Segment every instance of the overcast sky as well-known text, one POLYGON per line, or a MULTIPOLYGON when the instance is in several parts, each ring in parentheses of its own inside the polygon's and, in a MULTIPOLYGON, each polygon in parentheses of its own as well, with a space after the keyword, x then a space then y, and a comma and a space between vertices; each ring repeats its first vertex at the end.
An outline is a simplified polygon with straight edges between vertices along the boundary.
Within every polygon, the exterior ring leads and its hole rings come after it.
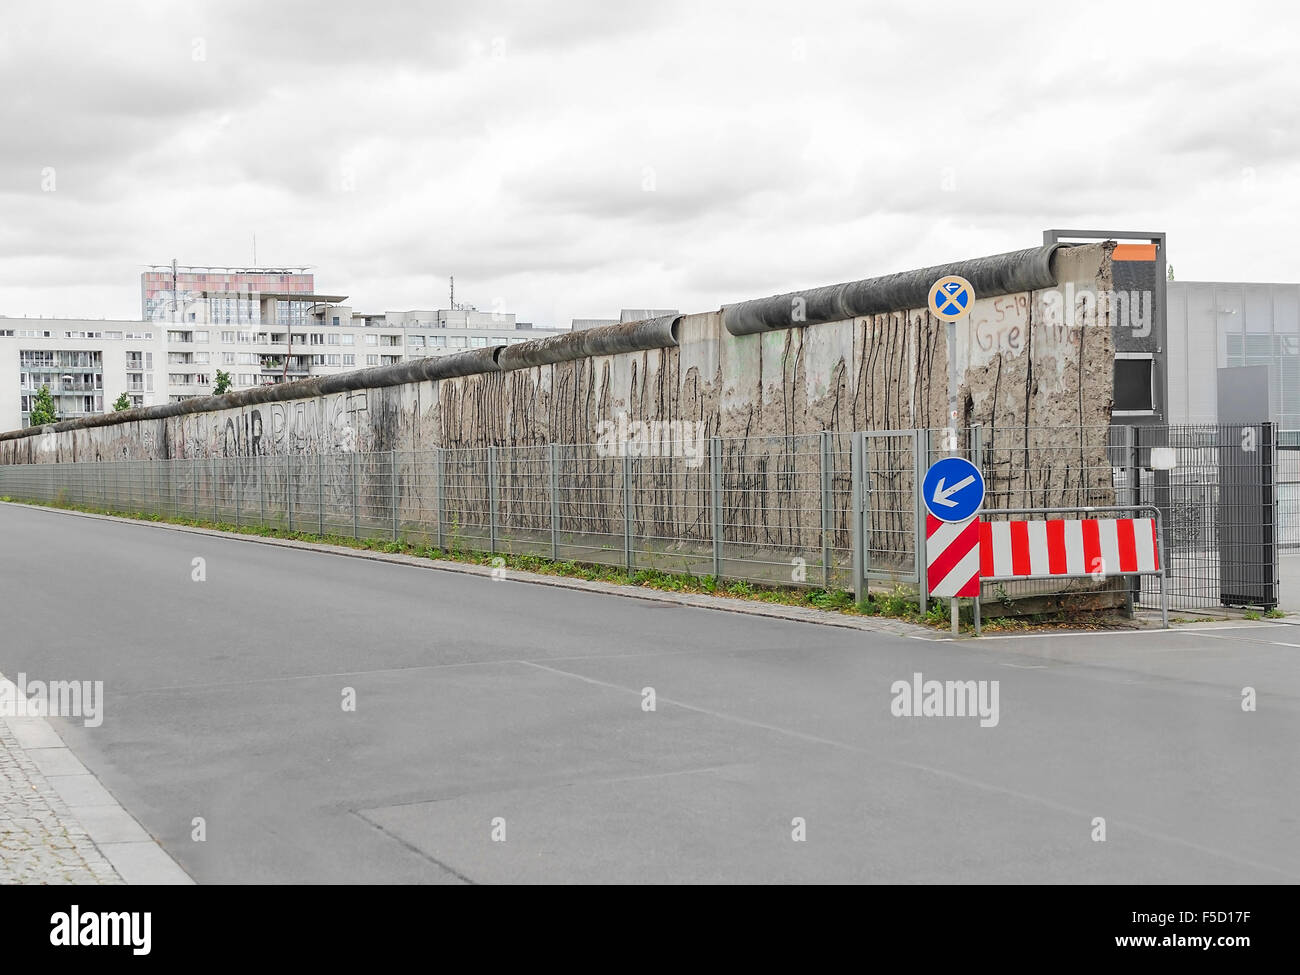
POLYGON ((1300 192, 1300 77, 1296 4, 1078 3, 655 2, 427 3, 410 0, 147 3, 5 3, 0 36, 0 314, 139 318, 139 273, 149 264, 239 265, 258 264, 313 266, 319 292, 345 294, 363 312, 447 306, 447 276, 455 274, 458 299, 545 325, 616 315, 621 307, 717 308, 721 303, 1035 245, 1047 226, 1165 230, 1178 279, 1300 281, 1293 245, 1300 192))

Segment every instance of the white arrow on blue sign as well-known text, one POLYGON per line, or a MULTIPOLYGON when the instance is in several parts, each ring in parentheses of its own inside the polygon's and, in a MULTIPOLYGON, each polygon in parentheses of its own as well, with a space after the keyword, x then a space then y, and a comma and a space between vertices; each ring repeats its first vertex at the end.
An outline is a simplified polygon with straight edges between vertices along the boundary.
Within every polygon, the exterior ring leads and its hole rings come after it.
POLYGON ((931 465, 924 478, 922 486, 922 495, 927 508, 934 517, 946 522, 963 522, 977 513, 983 504, 985 493, 985 482, 979 469, 963 457, 944 457, 931 465))

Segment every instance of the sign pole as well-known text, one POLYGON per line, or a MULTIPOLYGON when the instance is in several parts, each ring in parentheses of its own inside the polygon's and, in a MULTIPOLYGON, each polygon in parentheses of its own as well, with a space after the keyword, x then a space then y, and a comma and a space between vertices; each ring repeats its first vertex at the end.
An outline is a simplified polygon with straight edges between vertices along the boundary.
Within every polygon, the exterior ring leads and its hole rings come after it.
MULTIPOLYGON (((935 282, 930 291, 928 303, 930 312, 946 324, 946 340, 948 367, 948 424, 945 432, 945 451, 950 457, 958 454, 957 430, 959 413, 959 388, 957 346, 957 322, 969 315, 975 301, 975 292, 969 281, 957 275, 948 275, 935 282)), ((959 598, 954 592, 950 597, 950 613, 951 631, 954 636, 959 635, 959 598)), ((928 495, 924 500, 934 516, 946 521, 951 517, 934 510, 936 504, 953 507, 947 493, 932 504, 928 495)), ((983 481, 979 477, 979 500, 975 505, 975 514, 983 499, 983 481)), ((978 606, 976 606, 976 626, 978 631, 978 606)), ((975 598, 978 605, 978 593, 975 598)))

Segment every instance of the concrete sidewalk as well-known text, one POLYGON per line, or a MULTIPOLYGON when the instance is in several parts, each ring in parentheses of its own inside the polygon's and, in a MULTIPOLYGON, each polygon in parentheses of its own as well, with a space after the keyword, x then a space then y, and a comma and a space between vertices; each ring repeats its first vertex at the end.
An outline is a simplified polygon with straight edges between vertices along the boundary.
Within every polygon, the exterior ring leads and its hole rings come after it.
MULTIPOLYGON (((46 719, 39 717, 0 717, 0 884, 190 884, 190 878, 81 763, 46 719)), ((11 696, 17 690, 0 674, 0 681, 11 696)))

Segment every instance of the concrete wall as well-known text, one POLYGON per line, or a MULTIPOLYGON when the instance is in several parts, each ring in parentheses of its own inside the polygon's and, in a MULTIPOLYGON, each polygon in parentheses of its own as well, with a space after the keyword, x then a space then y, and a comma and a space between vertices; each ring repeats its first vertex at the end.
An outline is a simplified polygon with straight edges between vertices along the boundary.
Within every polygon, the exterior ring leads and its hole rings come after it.
MULTIPOLYGON (((921 308, 835 322, 736 336, 723 329, 721 312, 688 315, 679 323, 679 346, 593 357, 527 368, 356 390, 328 395, 0 440, 0 464, 418 449, 436 447, 595 442, 598 422, 612 419, 701 421, 707 436, 737 437, 949 426, 946 327, 921 308)), ((1090 245, 1060 250, 1054 259, 1059 288, 981 299, 956 331, 960 387, 958 424, 1021 430, 1027 442, 1058 437, 1071 428, 1105 426, 1109 419, 1113 348, 1109 329, 1068 323, 1059 295, 1066 284, 1106 291, 1110 285, 1110 245, 1090 245)), ((1022 475, 1008 469, 1009 483, 1022 475)))

